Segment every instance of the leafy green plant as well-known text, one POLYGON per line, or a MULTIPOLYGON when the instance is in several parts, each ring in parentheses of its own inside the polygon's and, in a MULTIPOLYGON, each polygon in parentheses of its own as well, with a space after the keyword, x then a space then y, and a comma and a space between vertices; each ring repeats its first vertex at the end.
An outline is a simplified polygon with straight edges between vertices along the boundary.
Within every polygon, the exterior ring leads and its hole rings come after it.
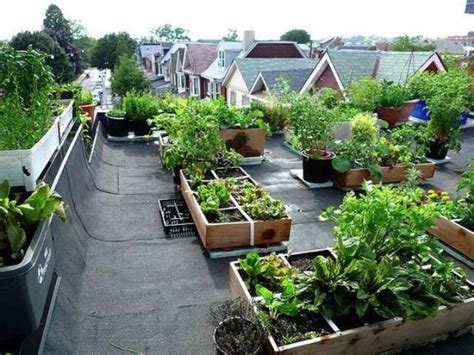
POLYGON ((133 56, 123 55, 118 60, 118 64, 114 68, 112 73, 111 84, 112 92, 117 95, 122 97, 132 91, 141 92, 149 89, 149 82, 145 75, 143 70, 138 65, 133 56))
POLYGON ((460 224, 472 231, 474 231, 474 157, 469 164, 468 164, 459 181, 457 189, 461 194, 451 203, 447 205, 447 210, 445 211, 448 217, 458 219, 460 224))
POLYGON ((93 96, 91 91, 85 91, 81 96, 79 101, 79 105, 89 105, 93 103, 93 96))
POLYGON ((333 130, 334 118, 332 111, 323 105, 317 96, 312 96, 308 94, 290 93, 287 97, 289 107, 288 118, 292 132, 296 136, 304 154, 310 158, 316 159, 328 154, 328 147, 334 140, 334 134, 333 130))
POLYGON ((25 51, 17 51, 7 46, 0 46, 0 150, 29 149, 35 145, 45 134, 53 124, 50 93, 53 80, 51 71, 45 62, 45 56, 30 48, 25 51))
POLYGON ((410 92, 405 85, 400 84, 386 81, 383 81, 381 85, 380 94, 378 105, 384 107, 388 107, 397 108, 402 106, 410 97, 410 92))
POLYGON ((107 112, 107 114, 109 117, 113 117, 118 118, 125 117, 126 113, 124 110, 114 108, 107 112))
POLYGON ((270 290, 259 284, 256 285, 256 293, 264 299, 264 306, 268 309, 270 318, 275 319, 284 314, 293 317, 297 316, 303 304, 297 297, 297 290, 295 284, 289 279, 285 279, 281 282, 282 288, 282 292, 278 297, 270 290))
POLYGON ((381 84, 379 81, 367 77, 352 81, 347 89, 347 95, 352 105, 358 109, 362 111, 372 113, 375 109, 379 101, 381 89, 381 84))
POLYGON ((218 208, 228 207, 231 200, 231 195, 224 182, 220 180, 215 180, 210 182, 206 185, 200 185, 197 190, 197 196, 200 206, 203 211, 205 215, 219 216, 221 213, 218 208))
POLYGON ((261 278, 267 271, 270 265, 262 262, 257 252, 252 251, 252 252, 247 253, 244 259, 239 259, 239 264, 240 268, 244 271, 248 278, 245 282, 246 286, 250 289, 254 287, 257 283, 260 276, 261 278))
POLYGON ((145 120, 153 118, 154 116, 158 114, 158 107, 157 103, 155 99, 151 94, 147 93, 138 93, 134 91, 127 93, 123 99, 122 106, 123 109, 126 113, 127 118, 131 120, 145 120))
POLYGON ((26 231, 40 222, 55 214, 59 216, 63 221, 67 221, 68 208, 59 195, 50 190, 49 186, 43 183, 37 186, 35 190, 24 202, 20 203, 16 200, 10 200, 10 186, 8 181, 4 181, 0 187, 0 266, 4 266, 14 264, 20 262, 25 253, 25 248, 33 236, 26 231))

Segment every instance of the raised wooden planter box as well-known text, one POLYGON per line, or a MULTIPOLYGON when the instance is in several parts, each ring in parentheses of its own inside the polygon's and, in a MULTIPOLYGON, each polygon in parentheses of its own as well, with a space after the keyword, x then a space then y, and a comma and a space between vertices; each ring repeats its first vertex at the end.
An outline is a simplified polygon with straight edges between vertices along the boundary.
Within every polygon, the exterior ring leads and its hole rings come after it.
MULTIPOLYGON (((195 224, 203 246, 206 250, 217 249, 225 249, 249 246, 266 245, 289 240, 292 222, 290 218, 268 221, 254 221, 245 213, 236 201, 232 198, 233 203, 246 220, 241 222, 209 223, 209 222, 202 211, 196 198, 182 170, 180 170, 180 189, 189 209, 195 224)), ((214 176, 218 176, 213 172, 214 176)))
POLYGON ((37 180, 59 146, 60 140, 60 130, 59 125, 60 119, 58 116, 52 125, 45 135, 30 149, 10 150, 4 150, 0 151, 0 181, 9 180, 11 186, 25 186, 27 191, 32 191, 35 189, 37 180))
MULTIPOLYGON (((372 177, 368 169, 352 169, 345 173, 341 173, 335 172, 332 179, 337 186, 347 188, 357 188, 361 186, 364 180, 371 180, 375 182, 390 183, 396 183, 404 181, 405 179, 407 168, 405 165, 399 165, 392 167, 382 167, 383 178, 379 180, 372 177)), ((421 172, 421 178, 426 179, 432 178, 434 176, 435 168, 435 163, 423 163, 415 165, 421 172)))
POLYGON ((474 260, 474 232, 451 220, 441 219, 435 219, 436 228, 429 229, 429 232, 445 243, 469 258, 474 260))
MULTIPOLYGON (((474 325, 474 296, 459 304, 448 307, 441 306, 434 317, 429 317, 419 320, 404 320, 400 318, 395 318, 372 324, 342 331, 338 327, 332 320, 326 320, 335 333, 279 347, 270 333, 266 347, 267 353, 278 354, 374 354, 399 348, 431 341, 440 335, 447 335, 470 328, 474 325)), ((235 296, 241 297, 253 303, 258 303, 260 298, 251 296, 239 272, 239 265, 237 261, 230 263, 229 272, 229 285, 231 293, 235 296)), ((323 249, 320 251, 326 251, 331 249, 323 249)), ((470 286, 474 287, 472 283, 468 282, 470 286)), ((279 257, 286 261, 284 256, 279 257)))
MULTIPOLYGON (((260 156, 264 156, 265 142, 266 139, 264 130, 260 128, 250 128, 246 129, 224 129, 220 131, 220 136, 225 140, 223 141, 233 140, 238 134, 242 133, 246 135, 248 139, 245 145, 253 150, 258 152, 260 156)), ((237 149, 238 152, 245 156, 237 149)))
POLYGON ((61 104, 65 105, 66 107, 62 114, 58 116, 59 120, 59 131, 61 138, 63 137, 67 129, 73 120, 73 112, 74 100, 60 100, 61 104))

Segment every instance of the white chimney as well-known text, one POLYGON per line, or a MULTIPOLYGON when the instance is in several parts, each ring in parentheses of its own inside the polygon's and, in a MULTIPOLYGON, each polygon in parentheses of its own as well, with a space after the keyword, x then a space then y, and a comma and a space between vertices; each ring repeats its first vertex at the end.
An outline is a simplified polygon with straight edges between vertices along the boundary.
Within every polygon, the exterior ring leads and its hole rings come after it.
POLYGON ((247 30, 243 32, 243 49, 244 51, 248 49, 255 41, 255 31, 253 30, 247 30))

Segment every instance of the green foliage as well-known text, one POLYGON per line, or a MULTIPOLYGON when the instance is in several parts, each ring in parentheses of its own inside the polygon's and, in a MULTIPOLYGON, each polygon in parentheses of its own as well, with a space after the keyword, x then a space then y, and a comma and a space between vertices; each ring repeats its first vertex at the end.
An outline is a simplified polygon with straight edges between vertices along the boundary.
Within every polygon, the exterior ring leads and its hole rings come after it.
POLYGON ((25 229, 34 225, 48 218, 53 214, 57 215, 65 222, 68 214, 68 208, 59 195, 50 190, 49 186, 43 183, 39 184, 35 190, 24 202, 20 203, 16 200, 10 200, 10 189, 9 182, 5 180, 0 187, 0 266, 4 266, 14 264, 20 262, 25 253, 25 249, 32 236, 27 234, 25 229))
POLYGON ((36 50, 46 54, 45 59, 46 63, 51 69, 57 82, 66 83, 72 81, 74 78, 74 68, 69 59, 68 56, 62 47, 52 38, 43 32, 33 32, 25 31, 17 34, 11 39, 10 44, 15 50, 27 50, 30 46, 36 50))
POLYGON ((107 115, 110 117, 118 118, 125 117, 126 113, 126 112, 120 109, 117 109, 115 108, 107 112, 107 115))
POLYGON ((152 118, 158 114, 158 105, 156 100, 151 94, 147 93, 139 93, 132 91, 127 93, 123 99, 122 104, 122 108, 126 113, 126 117, 131 120, 147 120, 152 118))
POLYGON ((280 40, 285 41, 291 41, 296 42, 302 44, 307 44, 311 42, 311 37, 309 33, 305 30, 301 29, 293 29, 283 34, 280 38, 280 40))
POLYGON ((8 46, 2 46, 0 50, 0 83, 3 93, 0 97, 0 150, 29 149, 40 140, 49 129, 53 122, 51 108, 51 101, 49 96, 53 81, 51 72, 45 61, 45 56, 30 48, 25 51, 17 51, 8 46))
POLYGON ((89 105, 93 103, 93 96, 91 91, 86 91, 82 93, 79 100, 79 105, 89 105))
POLYGON ((358 80, 352 81, 347 89, 347 95, 352 105, 358 109, 362 111, 368 112, 372 113, 375 109, 379 101, 381 89, 382 84, 378 81, 374 79, 368 78, 362 78, 358 80))
POLYGON ((282 288, 282 294, 278 297, 271 291, 265 287, 259 284, 256 285, 256 293, 264 299, 264 306, 268 311, 271 319, 275 319, 284 314, 293 317, 297 316, 302 306, 302 302, 297 297, 297 290, 295 285, 291 279, 285 279, 281 282, 282 288))
POLYGON ((122 56, 126 56, 130 57, 134 55, 137 44, 135 40, 126 32, 121 32, 117 33, 111 33, 99 38, 92 56, 92 65, 97 67, 100 69, 113 69, 118 64, 119 60, 122 56))
POLYGON ((462 194, 454 200, 452 204, 449 204, 449 217, 459 219, 459 223, 474 232, 474 158, 472 158, 470 163, 466 167, 466 171, 462 174, 458 184, 458 191, 462 194))
POLYGON ((237 184, 232 187, 232 192, 238 202, 246 213, 254 220, 275 220, 285 218, 287 217, 286 209, 282 201, 277 199, 272 199, 268 193, 262 187, 246 181, 242 184, 237 184))
POLYGON ((205 215, 209 215, 219 217, 221 213, 220 208, 228 207, 231 201, 231 196, 230 192, 225 185, 225 182, 220 180, 214 180, 205 185, 200 185, 197 190, 197 198, 199 202, 200 206, 203 211, 205 215))
POLYGON ((48 29, 55 31, 70 31, 70 25, 68 20, 66 20, 62 12, 58 6, 54 4, 50 4, 47 8, 43 22, 43 28, 48 29))
POLYGON ((129 56, 121 56, 113 71, 111 81, 111 86, 112 90, 116 95, 123 96, 132 91, 144 91, 149 89, 149 83, 142 69, 137 64, 133 57, 129 56))
POLYGON ((379 100, 378 105, 384 107, 390 107, 397 108, 403 105, 410 97, 410 93, 406 86, 404 85, 386 81, 383 81, 381 87, 379 100))
POLYGON ((174 27, 168 23, 164 25, 152 30, 151 32, 154 38, 160 41, 172 42, 183 41, 190 41, 189 31, 181 27, 174 27))
POLYGON ((400 36, 395 38, 392 42, 392 50, 395 51, 409 52, 416 51, 414 52, 423 51, 434 51, 436 47, 434 44, 423 42, 421 36, 411 37, 406 35, 400 36))
POLYGON ((319 158, 327 151, 328 147, 334 140, 334 136, 333 127, 335 119, 332 111, 323 104, 318 95, 314 95, 294 93, 290 93, 287 97, 288 105, 289 103, 288 120, 293 133, 297 138, 302 148, 303 153, 312 158, 319 158))
POLYGON ((233 42, 237 42, 238 38, 237 30, 233 29, 229 29, 227 33, 222 39, 225 41, 233 42))

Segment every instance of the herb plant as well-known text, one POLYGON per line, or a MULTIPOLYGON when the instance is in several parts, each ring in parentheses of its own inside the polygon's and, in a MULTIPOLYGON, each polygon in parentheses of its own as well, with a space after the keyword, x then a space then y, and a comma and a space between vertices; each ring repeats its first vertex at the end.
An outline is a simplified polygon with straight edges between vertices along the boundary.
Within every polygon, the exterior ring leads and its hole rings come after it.
POLYGON ((123 99, 122 107, 125 112, 128 119, 133 120, 141 121, 151 119, 158 114, 158 107, 157 103, 155 99, 151 94, 147 93, 138 93, 134 91, 127 93, 123 99))
POLYGON ((401 107, 410 97, 410 92, 405 85, 400 84, 386 81, 383 81, 381 85, 380 94, 378 105, 383 107, 387 107, 396 108, 401 107))
POLYGON ((23 203, 10 198, 10 187, 8 181, 4 181, 0 187, 0 266, 5 266, 15 264, 20 262, 25 253, 25 249, 33 236, 27 232, 38 223, 46 219, 53 214, 58 215, 64 222, 67 218, 68 208, 59 195, 49 189, 48 185, 41 183, 29 197, 23 203))
POLYGON ((381 89, 381 83, 374 79, 367 77, 352 81, 347 89, 347 95, 351 104, 358 109, 362 111, 372 113, 378 105, 381 89))

